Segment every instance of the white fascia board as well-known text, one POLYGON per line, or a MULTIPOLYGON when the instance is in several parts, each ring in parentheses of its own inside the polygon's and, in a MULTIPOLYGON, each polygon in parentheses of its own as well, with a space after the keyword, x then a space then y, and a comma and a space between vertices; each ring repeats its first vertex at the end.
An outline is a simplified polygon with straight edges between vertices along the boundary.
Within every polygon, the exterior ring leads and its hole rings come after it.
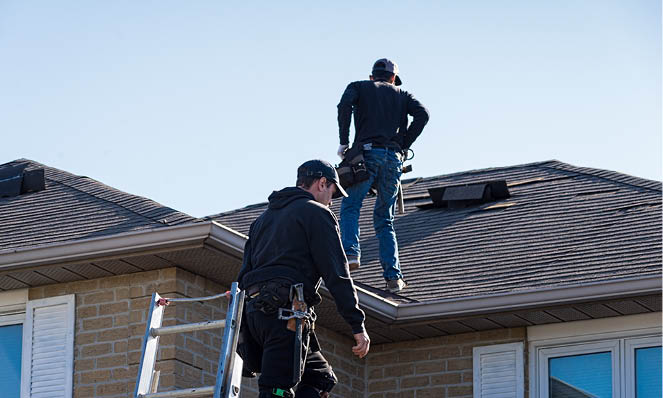
POLYGON ((215 241, 227 244, 231 249, 238 250, 240 246, 239 242, 244 239, 242 235, 217 223, 209 222, 202 222, 130 232, 107 236, 60 243, 56 243, 17 249, 8 249, 0 251, 0 271, 16 270, 30 267, 67 262, 77 262, 89 259, 128 254, 133 254, 151 250, 161 250, 171 248, 198 246, 202 247, 206 239, 211 238, 215 241))
POLYGON ((220 246, 225 249, 229 249, 241 257, 243 254, 244 247, 249 237, 215 221, 211 221, 211 226, 210 237, 206 243, 210 243, 213 246, 220 246))
POLYGON ((443 317, 460 316, 491 313, 580 302, 593 301, 649 294, 661 293, 661 275, 620 280, 605 282, 598 282, 578 285, 532 290, 528 291, 444 300, 422 303, 407 303, 398 305, 395 321, 409 321, 443 317))

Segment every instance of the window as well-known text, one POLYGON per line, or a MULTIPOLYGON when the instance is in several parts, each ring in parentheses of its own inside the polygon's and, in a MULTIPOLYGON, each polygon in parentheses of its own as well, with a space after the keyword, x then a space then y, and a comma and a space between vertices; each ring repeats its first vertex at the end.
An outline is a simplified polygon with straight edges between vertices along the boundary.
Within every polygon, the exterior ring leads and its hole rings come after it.
POLYGON ((3 369, 0 373, 0 389, 3 393, 2 396, 8 398, 20 398, 21 367, 23 320, 24 316, 18 315, 5 315, 0 317, 0 369, 3 369))
POLYGON ((0 395, 4 398, 28 398, 33 397, 68 398, 72 397, 74 313, 75 302, 74 295, 62 296, 45 299, 27 301, 27 289, 8 292, 0 292, 0 371, 0 395))
POLYGON ((13 398, 20 398, 20 393, 22 346, 23 326, 25 319, 25 311, 27 299, 27 289, 23 289, 13 291, 0 293, 0 370, 0 389, 2 397, 13 398))
MULTIPOLYGON (((647 324, 630 323, 629 320, 644 320, 648 318, 640 316, 640 318, 622 319, 628 317, 612 318, 612 321, 592 324, 597 326, 614 324, 614 328, 626 330, 603 329, 599 327, 593 330, 584 326, 591 325, 591 321, 570 322, 577 325, 586 322, 583 327, 576 329, 571 325, 549 325, 550 338, 541 338, 537 335, 546 328, 542 326, 535 327, 530 344, 532 398, 661 398, 661 335, 660 326, 646 328, 647 324), (560 333, 566 327, 566 333, 560 333)), ((660 322, 660 314, 655 321, 660 322)))

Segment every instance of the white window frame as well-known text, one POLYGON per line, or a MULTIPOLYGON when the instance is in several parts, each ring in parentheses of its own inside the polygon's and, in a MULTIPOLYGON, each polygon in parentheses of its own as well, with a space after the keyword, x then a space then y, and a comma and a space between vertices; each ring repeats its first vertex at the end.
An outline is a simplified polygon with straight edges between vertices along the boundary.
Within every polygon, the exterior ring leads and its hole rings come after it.
MULTIPOLYGON (((25 318, 26 304, 28 300, 28 289, 21 289, 19 290, 9 291, 0 293, 0 326, 22 325, 23 329, 25 329, 25 318)), ((19 383, 22 383, 22 358, 21 361, 21 373, 19 383)))
POLYGON ((651 337, 631 338, 624 341, 624 348, 623 350, 625 363, 623 369, 625 376, 625 384, 624 388, 626 397, 636 397, 635 368, 635 350, 641 348, 657 347, 661 345, 661 336, 649 336, 651 337))
POLYGON ((610 351, 612 353, 613 397, 633 397, 635 390, 634 377, 634 352, 636 348, 657 346, 661 345, 661 312, 635 315, 528 327, 530 398, 549 398, 548 359, 555 357, 577 355, 610 351))
POLYGON ((543 348, 538 350, 538 364, 540 368, 539 375, 540 396, 549 397, 549 360, 555 358, 579 355, 609 352, 611 353, 612 369, 612 389, 613 393, 621 390, 619 375, 615 375, 619 368, 619 357, 620 348, 619 340, 608 340, 600 342, 588 344, 563 345, 543 348))

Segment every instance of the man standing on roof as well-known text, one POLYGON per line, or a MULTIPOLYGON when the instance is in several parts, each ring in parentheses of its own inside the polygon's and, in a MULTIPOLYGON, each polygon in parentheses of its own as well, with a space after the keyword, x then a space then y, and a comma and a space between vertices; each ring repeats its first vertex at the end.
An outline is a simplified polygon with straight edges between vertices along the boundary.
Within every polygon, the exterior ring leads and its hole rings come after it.
POLYGON ((360 267, 359 227, 358 222, 362 203, 371 186, 376 186, 378 193, 373 215, 374 226, 379 243, 379 257, 388 291, 397 292, 406 287, 400 267, 397 242, 393 224, 394 216, 394 209, 402 172, 402 164, 407 151, 422 131, 429 119, 429 114, 425 107, 409 93, 396 87, 402 85, 397 64, 387 59, 379 59, 373 66, 372 73, 367 81, 356 81, 348 85, 338 105, 338 117, 340 144, 337 154, 343 159, 349 145, 349 131, 352 114, 354 114, 355 135, 352 150, 361 147, 369 179, 347 188, 348 197, 343 199, 341 206, 340 221, 342 241, 351 271, 360 267), (414 117, 412 122, 408 127, 408 115, 414 117))
POLYGON ((322 280, 335 300, 338 311, 351 328, 356 344, 351 351, 362 359, 368 352, 370 341, 364 327, 365 315, 358 305, 357 293, 349 273, 346 257, 341 244, 337 219, 329 208, 332 198, 347 195, 340 185, 337 173, 330 163, 320 160, 310 160, 298 167, 296 187, 289 187, 270 194, 268 209, 252 223, 244 250, 244 261, 238 277, 239 287, 245 290, 247 295, 238 350, 244 361, 245 371, 261 373, 258 381, 261 398, 279 396, 283 397, 312 398, 326 397, 338 380, 321 352, 312 327, 316 317, 311 308, 322 301, 317 291, 322 280), (288 328, 288 321, 280 319, 279 309, 295 308, 292 290, 298 284, 303 284, 303 295, 309 316, 304 325, 302 338, 288 328), (295 359, 300 352, 301 359, 295 359))

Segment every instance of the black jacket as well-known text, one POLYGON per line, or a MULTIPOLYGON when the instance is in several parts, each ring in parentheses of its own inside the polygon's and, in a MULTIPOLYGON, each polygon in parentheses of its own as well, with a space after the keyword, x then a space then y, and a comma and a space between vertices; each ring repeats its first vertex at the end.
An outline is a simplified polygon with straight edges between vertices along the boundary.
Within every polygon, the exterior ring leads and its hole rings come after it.
MULTIPOLYGON (((300 188, 290 187, 270 194, 268 209, 252 223, 244 250, 244 260, 238 278, 240 288, 244 289, 254 284, 278 278, 285 278, 295 283, 303 283, 308 302, 313 296, 318 298, 317 289, 321 278, 334 298, 340 314, 352 328, 353 334, 364 331, 364 313, 359 307, 355 288, 350 277, 346 259, 341 243, 338 222, 333 212, 327 207, 315 201, 313 195, 300 188)), ((314 299, 309 305, 317 304, 314 299)))
POLYGON ((420 134, 429 119, 429 114, 425 107, 409 93, 391 84, 381 81, 357 81, 348 85, 338 105, 338 119, 340 144, 345 145, 349 144, 349 132, 351 117, 354 112, 355 134, 354 144, 360 144, 371 143, 400 150, 408 149, 420 134), (413 120, 409 127, 407 115, 413 116, 413 120))

